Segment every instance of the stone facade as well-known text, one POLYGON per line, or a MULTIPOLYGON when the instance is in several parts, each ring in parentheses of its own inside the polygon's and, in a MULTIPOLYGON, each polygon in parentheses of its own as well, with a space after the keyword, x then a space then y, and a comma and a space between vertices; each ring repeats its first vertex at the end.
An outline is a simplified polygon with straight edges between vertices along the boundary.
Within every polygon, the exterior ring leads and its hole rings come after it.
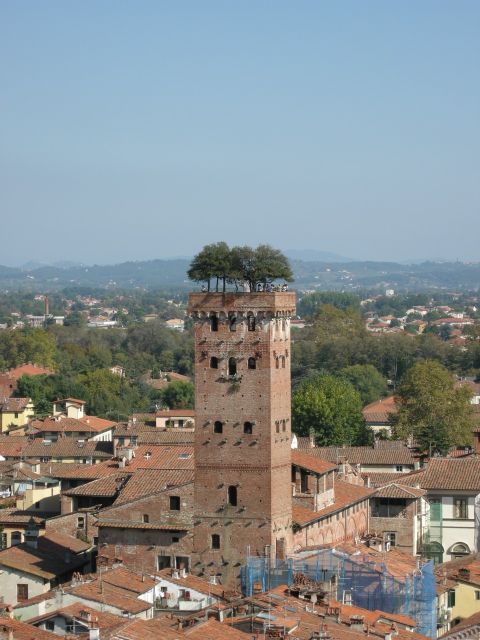
POLYGON ((92 544, 96 544, 98 535, 97 520, 95 511, 85 511, 76 511, 69 513, 65 513, 59 516, 46 520, 45 525, 45 531, 47 534, 51 532, 64 534, 91 542, 92 544))
POLYGON ((102 510, 99 514, 98 557, 98 564, 109 565, 119 561, 134 571, 154 571, 167 567, 190 569, 191 563, 192 544, 193 482, 180 486, 176 486, 162 492, 102 510))
POLYGON ((295 293, 269 293, 199 293, 189 295, 189 315, 194 320, 195 340, 196 428, 195 437, 194 555, 193 571, 198 574, 216 574, 225 585, 237 586, 240 566, 248 555, 270 555, 282 557, 293 550, 292 523, 291 448, 290 318, 295 311, 295 293))

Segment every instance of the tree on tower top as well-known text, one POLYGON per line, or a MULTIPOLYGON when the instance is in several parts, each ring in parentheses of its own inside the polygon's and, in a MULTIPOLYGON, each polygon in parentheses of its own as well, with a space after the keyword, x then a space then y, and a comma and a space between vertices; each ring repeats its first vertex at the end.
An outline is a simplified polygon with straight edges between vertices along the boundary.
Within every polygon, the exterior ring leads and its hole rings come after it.
POLYGON ((287 257, 279 250, 275 249, 269 245, 260 245, 255 249, 248 246, 234 247, 230 249, 226 243, 220 242, 205 246, 193 259, 187 274, 190 280, 205 283, 208 291, 212 289, 211 281, 215 278, 215 291, 219 291, 220 282, 224 292, 228 283, 234 285, 237 291, 239 287, 247 287, 249 291, 256 291, 260 285, 263 290, 277 280, 282 280, 287 283, 293 280, 293 274, 287 257))

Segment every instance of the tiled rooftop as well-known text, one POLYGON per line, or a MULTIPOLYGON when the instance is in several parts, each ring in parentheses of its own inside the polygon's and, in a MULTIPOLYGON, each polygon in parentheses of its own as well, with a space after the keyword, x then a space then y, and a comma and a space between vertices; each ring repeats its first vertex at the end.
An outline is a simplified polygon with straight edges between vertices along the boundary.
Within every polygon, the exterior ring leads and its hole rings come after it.
POLYGON ((292 507, 292 515, 294 522, 300 525, 305 525, 310 522, 317 520, 336 512, 365 499, 373 494, 374 490, 344 482, 345 481, 335 480, 335 502, 331 505, 319 511, 314 511, 299 504, 294 501, 292 507))
POLYGON ((414 486, 418 483, 421 488, 429 490, 450 491, 480 492, 480 457, 469 457, 465 458, 430 458, 426 469, 410 474, 399 479, 399 483, 414 486))

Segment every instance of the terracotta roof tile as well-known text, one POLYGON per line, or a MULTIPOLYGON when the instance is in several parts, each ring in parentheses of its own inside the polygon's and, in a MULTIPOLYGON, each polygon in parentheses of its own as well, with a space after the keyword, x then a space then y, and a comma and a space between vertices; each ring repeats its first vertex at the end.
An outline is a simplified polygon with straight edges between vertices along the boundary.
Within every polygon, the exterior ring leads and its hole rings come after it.
POLYGON ((426 494, 426 490, 411 487, 401 486, 401 484, 391 483, 378 489, 373 496, 375 498, 389 498, 412 499, 416 499, 426 494))
POLYGON ((31 402, 31 398, 26 398, 8 397, 6 398, 0 399, 0 412, 22 412, 31 402))
POLYGON ((21 376, 26 375, 32 376, 39 375, 49 375, 53 374, 53 371, 33 364, 24 364, 12 369, 8 372, 9 376, 15 380, 18 380, 21 376))
POLYGON ((58 640, 58 635, 50 632, 39 629, 28 623, 19 621, 14 618, 6 618, 0 617, 0 630, 12 630, 14 640, 58 640))
POLYGON ((395 404, 395 398, 391 396, 386 398, 376 401, 367 405, 363 408, 363 415, 367 423, 374 423, 387 424, 391 423, 392 417, 398 410, 395 404))
POLYGON ((310 450, 306 451, 300 451, 297 449, 292 451, 292 463, 298 466, 317 473, 322 474, 332 471, 337 468, 336 464, 327 461, 310 454, 310 450))
POLYGON ((193 469, 175 470, 140 469, 135 472, 127 483, 123 487, 119 495, 114 504, 115 507, 137 499, 163 491, 169 488, 191 482, 193 482, 194 476, 193 469))
POLYGON ((375 490, 341 481, 336 479, 335 484, 335 502, 331 505, 319 511, 314 511, 305 507, 294 501, 292 507, 292 515, 295 522, 300 525, 304 525, 308 523, 322 518, 363 500, 374 494, 375 490))
POLYGON ((118 494, 125 483, 130 478, 130 474, 123 473, 113 473, 108 475, 86 483, 74 488, 63 491, 63 494, 69 496, 111 497, 114 497, 118 494))
POLYGON ((400 464, 413 466, 418 459, 412 451, 407 446, 391 448, 380 446, 374 447, 360 446, 358 447, 316 447, 307 449, 309 454, 337 464, 345 460, 352 464, 375 465, 400 465, 400 464))
POLYGON ((76 548, 77 543, 81 543, 85 548, 85 543, 75 538, 58 534, 48 534, 38 537, 38 549, 31 548, 25 543, 0 551, 0 564, 15 569, 50 580, 68 573, 86 564, 86 558, 74 554, 67 563, 65 553, 76 548))
POLYGON ((465 458, 431 458, 428 463, 427 468, 400 478, 398 482, 402 484, 414 485, 419 484, 422 489, 433 490, 448 490, 480 493, 480 457, 467 457, 465 458))

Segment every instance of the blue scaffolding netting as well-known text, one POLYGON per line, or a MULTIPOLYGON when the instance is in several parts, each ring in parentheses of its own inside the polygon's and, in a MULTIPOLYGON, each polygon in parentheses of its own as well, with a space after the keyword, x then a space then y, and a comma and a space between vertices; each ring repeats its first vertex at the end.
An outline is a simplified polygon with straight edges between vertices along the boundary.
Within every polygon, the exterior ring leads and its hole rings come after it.
POLYGON ((252 596, 256 590, 267 591, 281 585, 293 586, 300 575, 305 580, 325 585, 325 592, 332 594, 337 600, 370 610, 379 610, 389 613, 409 616, 416 621, 415 631, 432 638, 436 638, 436 587, 432 561, 424 563, 408 575, 392 575, 383 562, 375 562, 370 558, 359 554, 349 555, 334 550, 326 549, 309 555, 292 557, 282 560, 259 557, 249 557, 241 570, 242 591, 247 596, 252 596))

